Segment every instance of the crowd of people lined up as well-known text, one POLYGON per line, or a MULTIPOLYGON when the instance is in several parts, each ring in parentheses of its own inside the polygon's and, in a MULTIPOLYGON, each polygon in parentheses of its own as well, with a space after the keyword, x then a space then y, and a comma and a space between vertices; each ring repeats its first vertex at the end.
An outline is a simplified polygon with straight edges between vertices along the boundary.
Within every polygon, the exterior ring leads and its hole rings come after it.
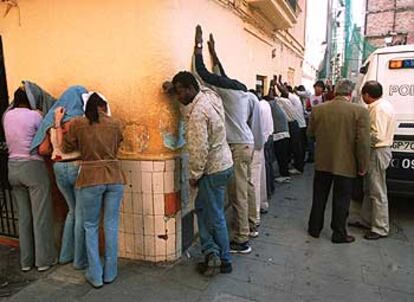
MULTIPOLYGON (((358 175, 365 178, 362 217, 354 217, 353 226, 368 228, 365 239, 379 239, 388 235, 389 230, 385 172, 391 158, 390 146, 392 142, 395 121, 391 104, 382 98, 382 86, 376 82, 367 82, 362 89, 362 97, 368 108, 350 102, 353 86, 347 79, 337 82, 335 88, 326 90, 323 81, 315 82, 315 95, 308 94, 303 86, 292 88, 279 77, 272 78, 268 94, 248 89, 244 84, 227 76, 215 50, 215 42, 211 34, 208 43, 214 72, 207 71, 203 58, 203 42, 201 26, 196 26, 193 73, 185 71, 177 73, 170 83, 164 83, 163 88, 178 100, 185 124, 186 151, 189 155, 190 185, 198 190, 195 204, 202 252, 205 258, 198 266, 199 271, 206 276, 232 272, 231 253, 247 254, 253 251, 249 241, 259 236, 260 216, 267 213, 276 182, 283 184, 291 181, 291 176, 304 173, 305 162, 315 163, 313 200, 308 229, 309 236, 318 238, 323 226, 325 208, 332 183, 333 187, 332 243, 350 243, 356 239, 347 233, 346 223, 355 179, 358 175), (232 211, 229 233, 224 209, 226 190, 232 211), (279 175, 275 175, 273 164, 276 160, 279 175)), ((88 91, 80 86, 71 87, 53 105, 39 113, 32 100, 34 94, 23 86, 15 90, 13 102, 2 118, 9 155, 8 167, 13 199, 19 210, 20 264, 23 272, 36 268, 44 272, 57 263, 73 263, 74 269, 85 270, 85 278, 96 289, 114 281, 117 276, 118 232, 119 210, 123 196, 125 179, 116 156, 123 136, 121 123, 112 117, 108 102, 102 94, 88 91), (43 156, 49 156, 54 163, 53 169, 57 185, 67 203, 69 209, 65 222, 59 255, 54 245, 51 185, 43 156), (101 208, 104 214, 105 250, 102 263, 99 253, 99 227, 101 208)))
POLYGON ((218 272, 228 273, 232 272, 231 253, 248 254, 253 250, 248 240, 259 237, 260 215, 268 212, 269 200, 275 189, 274 182, 289 183, 292 175, 301 175, 304 171, 306 149, 309 153, 306 162, 315 163, 315 170, 312 207, 309 220, 308 235, 318 239, 324 223, 324 213, 329 194, 333 183, 332 243, 351 243, 356 239, 347 232, 348 213, 357 177, 364 177, 364 192, 363 211, 350 222, 352 226, 366 228, 368 233, 363 238, 371 240, 387 237, 389 229, 385 171, 391 161, 391 148, 395 124, 394 112, 390 103, 382 97, 382 85, 376 81, 367 82, 362 89, 362 98, 368 108, 351 102, 354 84, 346 79, 341 80, 327 90, 322 80, 314 84, 315 94, 310 95, 302 85, 294 88, 283 82, 280 76, 271 80, 268 94, 264 96, 253 90, 248 90, 244 84, 227 76, 215 50, 215 42, 211 33, 207 44, 213 65, 213 72, 208 71, 204 64, 202 29, 197 25, 195 37, 193 73, 182 71, 174 76, 171 86, 165 83, 163 88, 176 94, 185 122, 187 149, 189 154, 190 184, 199 190, 194 204, 198 218, 201 247, 205 260, 198 265, 200 273, 210 276, 218 272), (226 189, 232 210, 230 229, 228 233, 224 207, 226 189), (277 160, 279 176, 273 174, 273 157, 277 160))

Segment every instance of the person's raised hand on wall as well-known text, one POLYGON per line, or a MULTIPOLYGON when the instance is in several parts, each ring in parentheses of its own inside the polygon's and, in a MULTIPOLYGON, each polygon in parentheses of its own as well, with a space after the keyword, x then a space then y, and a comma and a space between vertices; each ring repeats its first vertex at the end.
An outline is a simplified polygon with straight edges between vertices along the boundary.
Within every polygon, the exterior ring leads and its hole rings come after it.
POLYGON ((209 40, 207 42, 209 51, 213 61, 213 65, 215 65, 219 64, 219 60, 216 52, 215 45, 215 41, 212 33, 210 33, 209 38, 209 40))
POLYGON ((276 95, 275 88, 275 86, 277 79, 275 75, 273 79, 272 78, 269 85, 269 89, 268 96, 273 99, 276 95))
POLYGON ((282 81, 282 77, 283 76, 279 75, 278 80, 279 81, 275 83, 282 97, 287 98, 289 93, 289 92, 285 86, 283 85, 282 81))
POLYGON ((203 42, 202 33, 202 29, 200 25, 197 25, 196 28, 195 38, 195 42, 194 53, 197 54, 202 54, 202 46, 203 42))
POLYGON ((210 33, 209 38, 209 40, 207 42, 209 51, 212 56, 215 56, 216 54, 215 47, 215 43, 214 38, 212 33, 210 33))

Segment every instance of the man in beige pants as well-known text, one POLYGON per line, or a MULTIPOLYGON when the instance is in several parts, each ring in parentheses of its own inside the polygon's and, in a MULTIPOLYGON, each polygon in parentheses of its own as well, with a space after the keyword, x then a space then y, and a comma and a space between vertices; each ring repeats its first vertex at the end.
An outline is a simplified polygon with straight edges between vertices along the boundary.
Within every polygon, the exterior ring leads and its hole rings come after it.
MULTIPOLYGON (((252 172, 251 175, 251 179, 254 185, 255 201, 256 199, 255 208, 255 212, 250 210, 250 202, 249 205, 249 222, 255 222, 253 228, 251 225, 250 236, 251 238, 255 238, 259 236, 257 226, 260 225, 260 221, 261 209, 266 209, 270 206, 268 205, 267 190, 266 167, 265 156, 265 144, 264 144, 260 150, 254 150, 251 168, 252 172)), ((260 112, 260 118, 262 131, 263 143, 265 143, 274 131, 273 120, 271 108, 267 100, 262 100, 259 102, 260 112)))
POLYGON ((253 150, 260 150, 264 144, 262 136, 259 102, 255 96, 247 91, 247 87, 239 81, 227 77, 215 50, 213 37, 211 34, 208 44, 213 66, 214 73, 208 71, 204 63, 203 54, 203 39, 201 26, 197 26, 196 29, 193 64, 195 75, 207 86, 214 90, 222 99, 225 115, 226 138, 231 150, 234 167, 234 173, 228 187, 229 197, 229 201, 233 209, 232 222, 232 239, 230 245, 230 253, 246 254, 250 253, 252 249, 249 242, 250 228, 254 226, 254 222, 248 220, 255 220, 256 204, 254 191, 255 189, 251 179, 251 167, 253 156, 253 150))
POLYGON ((386 170, 390 163, 392 156, 390 147, 393 142, 395 127, 395 117, 394 110, 390 102, 382 98, 383 91, 381 84, 375 81, 367 81, 362 89, 362 96, 364 101, 368 106, 370 117, 371 146, 370 163, 368 172, 364 178, 364 198, 361 211, 361 221, 350 225, 366 227, 370 229, 363 238, 370 240, 376 240, 388 236, 389 230, 389 221, 388 204, 386 180, 386 170))

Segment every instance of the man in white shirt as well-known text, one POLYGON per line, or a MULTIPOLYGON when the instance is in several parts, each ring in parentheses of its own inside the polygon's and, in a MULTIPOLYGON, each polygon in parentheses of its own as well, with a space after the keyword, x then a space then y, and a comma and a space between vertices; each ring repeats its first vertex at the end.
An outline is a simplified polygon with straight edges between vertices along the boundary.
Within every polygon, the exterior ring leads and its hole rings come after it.
POLYGON ((388 204, 386 180, 386 170, 390 163, 392 156, 391 149, 396 125, 395 118, 394 108, 388 100, 382 98, 383 90, 381 84, 375 81, 367 81, 362 89, 362 98, 367 105, 370 117, 371 147, 370 164, 368 172, 364 178, 364 198, 362 206, 361 215, 362 221, 351 225, 358 226, 364 226, 370 229, 363 238, 369 240, 376 240, 388 236, 389 230, 389 221, 388 204))
POLYGON ((262 121, 262 128, 266 143, 265 142, 264 149, 264 157, 262 158, 261 181, 261 188, 260 201, 257 205, 260 213, 266 214, 269 206, 268 200, 273 193, 275 188, 274 183, 274 176, 272 164, 273 160, 273 138, 274 126, 272 113, 270 105, 267 100, 260 100, 260 109, 262 121))
MULTIPOLYGON (((255 209, 254 214, 249 208, 250 236, 252 238, 257 238, 259 234, 257 227, 260 223, 261 206, 268 208, 267 199, 268 194, 267 189, 266 169, 265 162, 265 144, 263 143, 261 149, 254 149, 251 167, 251 180, 254 185, 255 192, 255 209), (251 222, 255 222, 253 226, 251 222)), ((263 142, 267 141, 269 137, 273 132, 273 120, 270 106, 266 100, 259 101, 261 129, 261 135, 264 137, 263 142)), ((250 90, 251 93, 256 95, 256 91, 250 90)))
MULTIPOLYGON (((305 118, 305 113, 303 104, 298 95, 293 93, 289 93, 288 96, 289 99, 293 105, 297 113, 296 118, 297 121, 300 129, 300 141, 302 145, 300 149, 301 162, 303 162, 305 158, 306 150, 307 135, 306 130, 307 132, 307 126, 305 118)), ((296 169, 291 169, 290 173, 295 175, 296 169)), ((298 171, 301 172, 303 171, 298 171)))
POLYGON ((279 82, 274 83, 282 96, 276 99, 276 100, 279 105, 285 113, 289 123, 290 144, 289 148, 294 160, 293 168, 288 171, 292 175, 299 175, 303 173, 304 169, 304 158, 305 156, 303 142, 300 127, 306 127, 306 123, 304 117, 303 108, 299 113, 298 105, 302 107, 299 97, 291 97, 293 96, 283 84, 281 84, 281 80, 279 76, 279 82))
POLYGON ((306 108, 305 110, 308 118, 311 113, 312 108, 321 104, 324 103, 325 99, 324 91, 325 89, 325 85, 323 81, 318 80, 314 85, 314 89, 315 93, 308 98, 306 102, 306 108))
POLYGON ((288 99, 290 100, 294 107, 296 111, 296 113, 295 117, 299 125, 299 128, 306 128, 306 123, 304 113, 304 108, 300 99, 299 96, 293 93, 289 93, 288 95, 288 99))

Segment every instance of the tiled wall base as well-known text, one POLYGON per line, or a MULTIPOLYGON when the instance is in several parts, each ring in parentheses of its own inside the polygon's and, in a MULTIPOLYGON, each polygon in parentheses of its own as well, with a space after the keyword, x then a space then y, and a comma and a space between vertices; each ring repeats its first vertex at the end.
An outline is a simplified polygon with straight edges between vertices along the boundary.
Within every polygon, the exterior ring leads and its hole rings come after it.
POLYGON ((122 161, 122 167, 127 177, 127 182, 124 199, 121 208, 119 231, 119 257, 153 262, 174 261, 181 256, 182 241, 180 197, 180 165, 178 159, 163 161, 122 161))

